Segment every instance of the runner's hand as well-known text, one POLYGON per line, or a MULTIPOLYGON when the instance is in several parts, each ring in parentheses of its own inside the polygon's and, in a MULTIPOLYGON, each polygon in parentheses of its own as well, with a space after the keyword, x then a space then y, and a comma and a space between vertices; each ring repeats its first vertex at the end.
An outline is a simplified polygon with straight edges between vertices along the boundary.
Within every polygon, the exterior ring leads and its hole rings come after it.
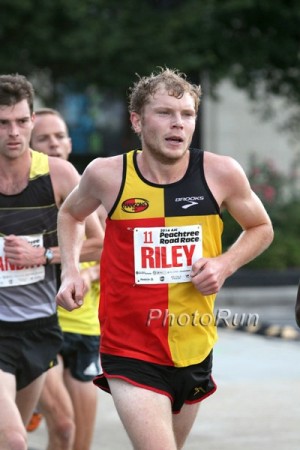
POLYGON ((87 291, 87 287, 79 273, 74 277, 67 279, 63 280, 60 288, 57 294, 56 299, 57 304, 65 309, 69 311, 79 308, 83 305, 83 300, 85 295, 87 291))

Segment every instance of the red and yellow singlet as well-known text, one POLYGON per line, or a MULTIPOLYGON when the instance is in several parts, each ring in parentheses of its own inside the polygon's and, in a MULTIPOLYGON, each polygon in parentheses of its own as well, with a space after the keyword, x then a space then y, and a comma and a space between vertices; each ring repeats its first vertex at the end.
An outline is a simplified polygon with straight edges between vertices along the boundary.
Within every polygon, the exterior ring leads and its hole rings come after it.
POLYGON ((203 169, 203 151, 191 149, 189 166, 185 175, 180 181, 167 185, 156 185, 145 180, 139 171, 136 161, 137 152, 133 151, 124 155, 123 178, 121 189, 114 206, 107 219, 105 238, 101 268, 101 284, 100 319, 102 336, 100 352, 109 354, 139 359, 153 363, 182 367, 199 363, 208 355, 217 339, 217 333, 213 312, 215 295, 204 296, 196 290, 190 280, 191 264, 200 257, 213 257, 221 254, 221 238, 223 224, 218 206, 205 180, 203 169))

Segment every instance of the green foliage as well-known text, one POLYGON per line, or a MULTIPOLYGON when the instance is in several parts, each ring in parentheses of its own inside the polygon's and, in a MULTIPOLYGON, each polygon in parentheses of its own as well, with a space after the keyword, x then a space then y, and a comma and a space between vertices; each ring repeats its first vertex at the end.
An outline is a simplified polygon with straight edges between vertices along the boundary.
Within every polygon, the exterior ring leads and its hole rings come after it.
POLYGON ((37 72, 46 73, 54 84, 65 83, 78 88, 92 84, 124 93, 137 74, 145 75, 159 66, 168 66, 192 74, 199 80, 202 73, 209 73, 211 87, 225 77, 230 78, 239 86, 245 88, 254 96, 259 81, 264 80, 266 91, 281 94, 296 103, 300 101, 299 50, 300 32, 300 3, 295 0, 215 0, 98 0, 55 0, 40 2, 36 0, 2 0, 0 19, 0 61, 2 73, 19 72, 29 75, 37 72))
MULTIPOLYGON (((295 0, 147 0, 47 0, 42 2, 35 0, 1 0, 0 29, 0 64, 2 73, 18 72, 39 80, 37 94, 46 97, 49 93, 46 87, 53 86, 52 96, 59 95, 61 83, 72 89, 81 89, 93 84, 104 90, 124 95, 136 76, 148 74, 158 66, 176 68, 193 76, 195 82, 201 81, 202 74, 208 74, 211 87, 224 78, 229 78, 238 86, 246 89, 253 98, 260 95, 262 83, 266 93, 280 94, 292 104, 300 105, 300 2, 295 0)), ((289 182, 269 163, 257 166, 254 161, 249 177, 251 184, 264 203, 273 221, 275 232, 275 241, 266 252, 249 265, 265 267, 300 267, 299 223, 300 219, 299 203, 300 195, 295 189, 296 178, 291 174, 289 182)), ((241 230, 225 215, 224 247, 230 244, 241 230)), ((299 129, 299 117, 292 123, 299 129)))
MULTIPOLYGON (((269 214, 273 224, 275 235, 274 240, 270 247, 261 255, 246 266, 249 268, 259 268, 282 269, 300 267, 300 194, 296 184, 295 174, 297 174, 297 161, 293 164, 293 168, 290 174, 286 175, 278 171, 270 161, 264 161, 258 164, 252 161, 252 166, 248 175, 252 188, 260 198, 264 204, 269 214)), ((238 225, 226 211, 223 216, 224 224, 223 245, 224 249, 228 248, 234 241, 240 233, 242 229, 238 225)))

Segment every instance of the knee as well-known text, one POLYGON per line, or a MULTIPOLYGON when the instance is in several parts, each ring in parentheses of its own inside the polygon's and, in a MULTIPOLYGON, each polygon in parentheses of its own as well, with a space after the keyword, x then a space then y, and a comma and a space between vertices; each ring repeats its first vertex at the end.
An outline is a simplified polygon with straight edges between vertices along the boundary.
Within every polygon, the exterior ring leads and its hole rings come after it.
POLYGON ((26 434, 16 430, 8 430, 6 431, 1 433, 0 440, 0 446, 1 450, 3 448, 9 450, 27 450, 27 439, 26 434))
POLYGON ((49 440, 58 440, 63 449, 64 448, 69 448, 69 446, 73 443, 75 435, 75 425, 74 421, 70 418, 66 418, 58 422, 53 426, 49 429, 49 440))
POLYGON ((68 441, 72 439, 75 433, 75 425, 73 420, 72 419, 68 419, 61 422, 57 427, 57 434, 64 440, 68 441))

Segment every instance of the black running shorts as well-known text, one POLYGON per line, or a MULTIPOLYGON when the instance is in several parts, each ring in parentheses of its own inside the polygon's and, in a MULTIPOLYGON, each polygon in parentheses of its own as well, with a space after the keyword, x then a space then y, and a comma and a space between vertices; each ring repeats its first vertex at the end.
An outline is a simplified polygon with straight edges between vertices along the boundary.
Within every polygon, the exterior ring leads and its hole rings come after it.
POLYGON ((60 353, 63 359, 64 367, 69 369, 73 377, 78 380, 85 382, 93 380, 93 378, 102 372, 100 365, 100 357, 99 353, 100 337, 99 335, 85 335, 76 333, 64 332, 63 335, 63 344, 60 353))
POLYGON ((50 368, 57 364, 57 355, 61 347, 62 341, 62 333, 56 315, 53 316, 19 323, 17 322, 12 323, 0 321, 0 369, 16 376, 17 391, 25 387, 50 368))
POLYGON ((117 378, 139 387, 151 390, 169 397, 172 404, 172 410, 174 414, 179 413, 183 405, 199 402, 215 392, 217 387, 211 375, 212 365, 212 351, 203 362, 198 364, 180 368, 155 364, 136 359, 116 356, 105 354, 101 354, 101 362, 103 370, 103 374, 94 379, 94 384, 103 390, 110 393, 108 381, 111 378, 117 378))

